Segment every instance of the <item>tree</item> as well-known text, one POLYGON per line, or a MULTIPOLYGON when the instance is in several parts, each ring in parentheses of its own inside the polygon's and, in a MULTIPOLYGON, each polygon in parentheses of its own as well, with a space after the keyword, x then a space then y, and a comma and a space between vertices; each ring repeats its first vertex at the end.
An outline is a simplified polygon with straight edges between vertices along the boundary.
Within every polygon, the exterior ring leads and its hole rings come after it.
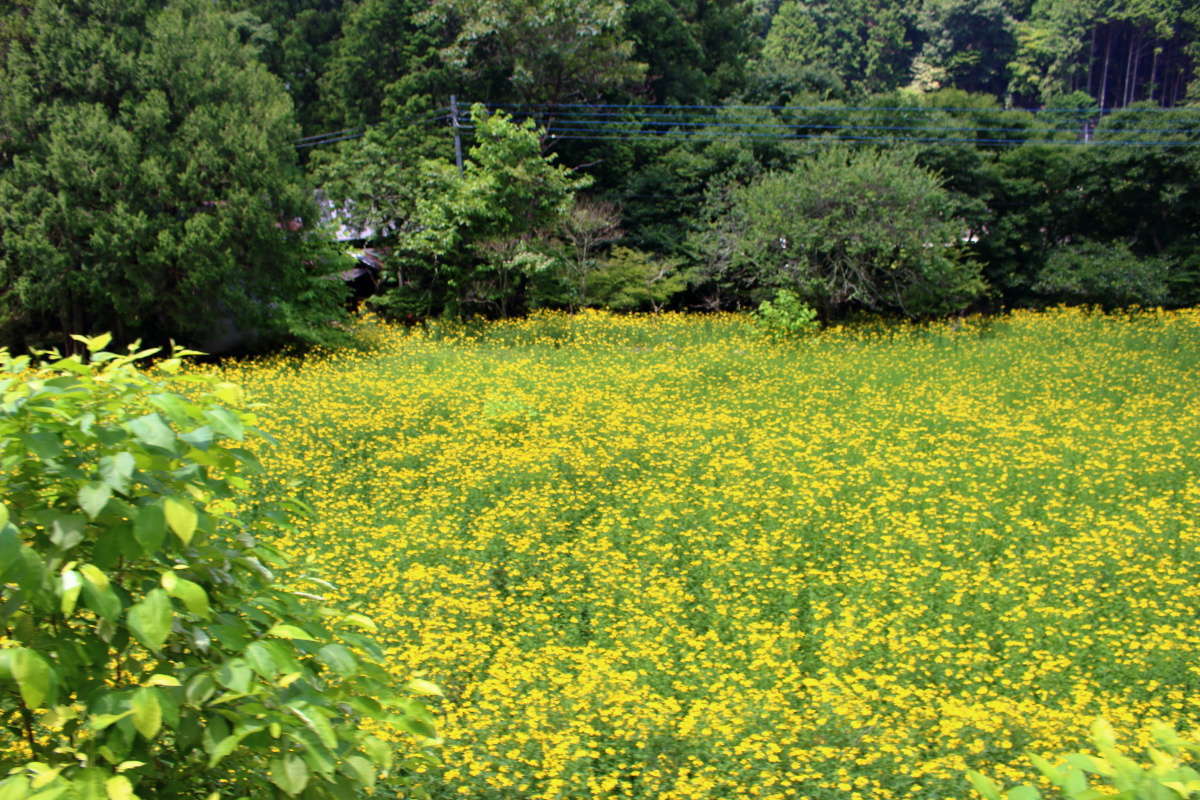
POLYGON ((528 104, 544 104, 552 107, 571 102, 593 102, 608 92, 634 86, 644 78, 646 66, 633 60, 633 44, 625 27, 625 6, 623 0, 600 0, 584 3, 573 0, 433 0, 428 12, 419 18, 423 23, 440 25, 454 32, 452 42, 441 51, 446 64, 464 70, 487 87, 490 74, 497 91, 528 104))
POLYGON ((827 317, 857 308, 913 315, 944 313, 964 308, 983 288, 978 266, 965 256, 961 242, 967 226, 952 216, 953 200, 935 175, 915 165, 912 154, 902 151, 852 150, 833 144, 789 171, 771 173, 732 192, 732 208, 719 224, 730 267, 747 275, 756 286, 791 289, 827 317))
POLYGON ((556 163, 555 155, 542 155, 538 131, 530 119, 518 125, 504 112, 490 113, 479 103, 471 111, 475 144, 469 149, 462 174, 446 160, 426 160, 420 165, 410 224, 396 234, 393 262, 420 271, 423 264, 429 280, 409 279, 418 287, 429 287, 431 296, 427 311, 508 315, 519 306, 527 276, 548 268, 554 260, 547 252, 547 239, 568 215, 576 191, 589 183, 556 163))
POLYGON ((1007 86, 1006 69, 1016 49, 1014 22, 1001 0, 924 0, 918 19, 918 26, 925 40, 924 44, 913 65, 913 84, 916 89, 927 90, 950 87, 1002 96, 1007 86))
POLYGON ((445 42, 443 32, 436 26, 419 24, 417 17, 426 4, 407 0, 364 0, 348 10, 341 37, 333 44, 333 51, 321 80, 321 96, 327 119, 334 125, 357 126, 387 124, 403 113, 415 96, 436 98, 436 106, 444 106, 453 87, 440 61, 438 50, 445 42))
POLYGON ((50 334, 112 328, 120 339, 175 337, 195 344, 211 336, 216 321, 265 335, 286 334, 279 309, 312 289, 311 270, 303 262, 306 235, 295 220, 314 216, 311 198, 295 163, 296 128, 286 92, 241 39, 236 21, 203 0, 171 0, 166 3, 36 0, 0 74, 5 90, 0 100, 0 333, 17 344, 50 334))
POLYGON ((297 118, 305 134, 316 133, 329 123, 330 112, 319 96, 319 79, 325 72, 334 47, 342 32, 344 12, 342 0, 225 0, 231 11, 245 11, 258 20, 260 28, 258 34, 263 41, 262 56, 267 67, 283 81, 295 105, 297 118))
POLYGON ((780 74, 794 73, 802 69, 825 68, 834 73, 838 79, 857 93, 881 92, 897 88, 906 82, 916 47, 913 15, 906 4, 863 0, 852 2, 804 2, 789 0, 782 4, 773 19, 763 47, 763 69, 780 74))

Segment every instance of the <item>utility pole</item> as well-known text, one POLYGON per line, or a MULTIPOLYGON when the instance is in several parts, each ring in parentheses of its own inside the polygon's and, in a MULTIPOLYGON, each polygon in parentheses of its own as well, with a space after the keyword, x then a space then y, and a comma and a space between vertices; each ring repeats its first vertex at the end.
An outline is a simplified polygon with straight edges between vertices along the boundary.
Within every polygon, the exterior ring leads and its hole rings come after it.
POLYGON ((450 95, 450 114, 454 138, 455 152, 455 159, 459 174, 462 175, 464 171, 460 128, 458 108, 456 95, 450 95))

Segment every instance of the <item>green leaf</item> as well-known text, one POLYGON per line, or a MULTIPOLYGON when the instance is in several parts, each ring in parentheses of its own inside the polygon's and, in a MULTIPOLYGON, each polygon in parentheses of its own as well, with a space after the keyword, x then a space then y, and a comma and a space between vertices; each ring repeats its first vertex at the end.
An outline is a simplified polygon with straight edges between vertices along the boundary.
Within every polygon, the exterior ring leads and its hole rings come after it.
POLYGON ((1041 793, 1031 785, 1023 784, 1008 790, 1004 797, 1008 800, 1041 800, 1041 793))
POLYGON ((185 499, 174 497, 167 497, 164 501, 164 510, 166 521, 171 530, 176 534, 185 545, 189 544, 195 532, 198 520, 198 515, 193 505, 185 499))
POLYGON ((274 680, 277 675, 284 671, 283 666, 278 663, 270 647, 264 642, 256 641, 249 644, 244 652, 244 656, 254 671, 266 680, 274 680))
POLYGON ((967 773, 968 780, 978 793, 986 800, 1003 800, 999 786, 990 778, 976 771, 972 770, 967 773))
POLYGON ((310 641, 317 641, 314 637, 302 629, 294 625, 280 623, 273 626, 267 631, 266 635, 272 637, 297 640, 310 641))
POLYGON ((358 671, 358 663, 352 653, 343 645, 332 643, 324 646, 318 652, 318 659, 341 677, 352 677, 358 671))
POLYGON ((21 543, 17 529, 11 524, 0 525, 0 578, 3 578, 16 563, 20 553, 21 543))
POLYGON ((111 587, 108 576, 94 565, 85 564, 78 567, 83 579, 83 595, 88 606, 102 618, 114 622, 119 616, 121 609, 121 601, 111 587))
POLYGON ((102 457, 99 463, 100 480, 116 492, 124 493, 128 491, 135 467, 135 460, 132 454, 125 452, 121 452, 114 455, 102 457))
POLYGON ((212 429, 219 434, 240 441, 244 440, 244 426, 236 414, 225 408, 216 407, 205 411, 204 415, 212 429))
POLYGON ((244 735, 228 735, 217 743, 210 753, 209 764, 209 768, 215 767, 224 758, 233 752, 239 745, 244 735))
POLYGON ((234 692, 241 693, 249 692, 253 678, 253 672, 248 662, 242 658, 232 658, 222 664, 216 674, 216 681, 222 686, 234 692))
POLYGON ((352 755, 345 758, 345 764, 349 769, 350 772, 360 785, 364 787, 368 793, 374 792, 376 778, 376 772, 371 762, 362 756, 352 755))
POLYGON ((94 714, 89 716, 88 721, 88 728, 96 732, 102 731, 114 724, 133 715, 132 709, 121 713, 101 714, 94 714))
POLYGON ((0 800, 27 800, 31 793, 28 779, 22 775, 16 775, 0 781, 0 800))
POLYGON ((78 515, 56 514, 50 525, 50 540, 62 550, 70 550, 81 542, 84 538, 84 528, 86 524, 86 520, 78 515))
POLYGON ((71 338, 76 341, 83 343, 89 352, 94 353, 102 350, 112 341, 112 337, 111 333, 105 333, 94 337, 88 337, 77 334, 72 334, 71 338))
POLYGON ((78 597, 82 588, 82 581, 78 572, 69 569, 63 571, 61 575, 60 596, 60 609, 63 616, 70 617, 75 609, 78 597))
POLYGON ((93 520, 98 516, 108 502, 112 495, 112 488, 107 484, 96 482, 86 484, 79 489, 77 495, 77 500, 81 509, 93 520))
POLYGON ((136 690, 132 697, 131 704, 134 728, 147 740, 153 740, 161 728, 162 722, 162 711, 157 692, 154 688, 143 687, 136 690))
POLYGON ((216 693, 216 684, 208 674, 200 673, 189 680, 185 689, 185 699, 188 704, 199 708, 216 693))
POLYGON ((129 779, 123 775, 116 775, 106 780, 105 784, 105 788, 108 800, 135 800, 136 796, 133 791, 133 787, 129 779))
POLYGON ((436 731, 433 726, 424 720, 410 716, 402 716, 398 721, 401 727, 423 738, 436 738, 436 731))
POLYGON ((4 504, 0 503, 0 529, 3 529, 8 523, 10 518, 8 510, 4 504))
POLYGON ((302 792, 307 785, 309 778, 309 770, 303 759, 296 755, 290 753, 280 758, 273 758, 270 763, 269 773, 271 782, 273 783, 289 796, 295 796, 302 792))
POLYGON ((206 619, 210 617, 210 609, 209 600, 206 592, 200 585, 189 580, 178 577, 174 572, 167 571, 162 574, 161 581, 163 587, 171 597, 181 600, 188 611, 206 619))
POLYGON ((141 442, 147 445, 169 450, 173 448, 176 440, 175 434, 165 423, 160 415, 156 413, 151 413, 133 420, 126 424, 127 429, 141 442))
POLYGON ((377 632, 377 627, 371 618, 361 613, 355 612, 346 615, 343 619, 344 622, 369 632, 377 632))
POLYGON ((200 450, 207 450, 212 444, 214 440, 214 432, 212 428, 206 425, 197 428, 189 432, 180 435, 179 439, 187 443, 200 450))
POLYGON ((288 709, 301 719, 310 730, 316 734, 321 743, 331 750, 337 750, 337 737, 327 719, 316 709, 310 706, 300 707, 293 706, 288 709))
POLYGON ((128 625, 131 631, 144 646, 153 651, 160 651, 171 631, 173 612, 169 596, 162 589, 152 589, 146 596, 143 601, 132 606, 128 612, 128 625))
POLYGON ((429 681, 422 679, 412 679, 406 684, 406 688, 415 694, 426 696, 433 696, 444 697, 444 694, 440 687, 429 681))
POLYGON ((151 555, 156 554, 160 549, 165 539, 166 531, 166 521, 162 506, 157 503, 139 507, 134 523, 134 536, 145 552, 151 555))
POLYGON ((376 736, 368 735, 363 738, 360 743, 363 749, 374 764, 381 770, 390 770, 393 760, 393 747, 376 736))
POLYGON ((15 648, 10 661, 11 672, 23 700, 30 709, 56 705, 58 683, 57 674, 48 662, 39 653, 27 648, 15 648))

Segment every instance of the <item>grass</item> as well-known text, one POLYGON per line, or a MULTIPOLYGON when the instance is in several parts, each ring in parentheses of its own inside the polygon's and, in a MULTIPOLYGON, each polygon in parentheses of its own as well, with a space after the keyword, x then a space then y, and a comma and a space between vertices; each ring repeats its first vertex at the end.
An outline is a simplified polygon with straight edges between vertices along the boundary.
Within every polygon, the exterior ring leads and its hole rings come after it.
POLYGON ((834 329, 792 345, 766 343, 739 317, 548 315, 489 325, 406 330, 368 325, 372 349, 226 367, 263 404, 263 423, 282 443, 265 456, 270 473, 263 494, 303 491, 321 518, 287 545, 377 617, 397 676, 420 675, 444 686, 442 767, 427 774, 431 795, 441 798, 967 798, 964 770, 974 767, 1009 782, 1030 777, 1024 752, 1052 753, 1084 744, 1090 719, 1104 714, 1128 741, 1146 719, 1166 719, 1186 729, 1200 721, 1200 559, 1200 313, 1189 311, 1113 317, 1062 310, 876 330, 834 329))

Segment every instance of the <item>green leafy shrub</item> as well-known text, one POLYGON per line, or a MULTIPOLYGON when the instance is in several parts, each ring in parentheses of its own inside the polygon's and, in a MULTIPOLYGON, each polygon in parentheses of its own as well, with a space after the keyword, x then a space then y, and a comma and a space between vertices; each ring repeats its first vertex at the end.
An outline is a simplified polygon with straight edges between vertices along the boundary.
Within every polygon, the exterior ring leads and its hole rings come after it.
POLYGON ((769 337, 783 339, 798 337, 812 333, 820 328, 816 310, 803 301, 793 292, 783 288, 776 295, 775 299, 761 302, 756 312, 755 321, 760 331, 769 337))
POLYGON ((1105 243, 1086 241, 1053 249, 1033 286, 1034 290, 1056 300, 1075 302, 1098 303, 1109 307, 1131 305, 1157 305, 1169 300, 1169 262, 1161 258, 1143 258, 1135 255, 1125 243, 1105 243))
MULTIPOLYGON (((419 680, 398 694, 370 634, 375 625, 363 614, 336 608, 317 594, 334 588, 319 580, 287 572, 287 582, 275 575, 288 561, 264 538, 290 527, 307 513, 300 500, 250 508, 238 497, 259 467, 245 440, 260 436, 236 386, 198 374, 179 374, 181 352, 146 373, 136 363, 155 352, 105 353, 109 336, 85 340, 91 359, 42 352, 44 363, 0 353, 0 725, 6 731, 0 764, 0 798, 187 798, 352 797, 392 769, 404 780, 412 763, 394 764, 391 737, 403 729, 427 740, 435 735, 429 711, 413 694, 437 694, 437 687, 419 680)), ((426 758, 415 746, 407 760, 426 758)))
POLYGON ((686 288, 686 279, 679 270, 680 262, 675 259, 657 259, 643 251, 617 245, 590 276, 591 303, 610 310, 627 311, 642 309, 660 311, 673 296, 686 288))
MULTIPOLYGON (((1071 800, 1098 800, 1103 797, 1118 800, 1180 800, 1200 795, 1200 773, 1183 761, 1184 754, 1200 754, 1200 743, 1183 739, 1170 725, 1159 724, 1150 729, 1155 743, 1148 751, 1149 765, 1140 764, 1119 752, 1111 726, 1101 718, 1092 725, 1092 737, 1098 754, 1072 753, 1056 764, 1035 755, 1031 760, 1044 777, 1057 788, 1056 795, 1071 800), (1094 786, 1090 775, 1099 778, 1100 786, 1094 786)), ((1032 785, 1023 784, 1004 791, 988 777, 973 771, 967 774, 971 784, 987 800, 1040 800, 1044 795, 1032 785)))
POLYGON ((969 258, 963 242, 969 226, 955 215, 955 202, 938 176, 916 164, 912 152, 853 150, 832 144, 788 171, 770 173, 732 192, 730 209, 717 223, 712 240, 744 287, 791 289, 826 316, 859 309, 916 316, 947 313, 963 308, 984 289, 979 266, 969 258))

